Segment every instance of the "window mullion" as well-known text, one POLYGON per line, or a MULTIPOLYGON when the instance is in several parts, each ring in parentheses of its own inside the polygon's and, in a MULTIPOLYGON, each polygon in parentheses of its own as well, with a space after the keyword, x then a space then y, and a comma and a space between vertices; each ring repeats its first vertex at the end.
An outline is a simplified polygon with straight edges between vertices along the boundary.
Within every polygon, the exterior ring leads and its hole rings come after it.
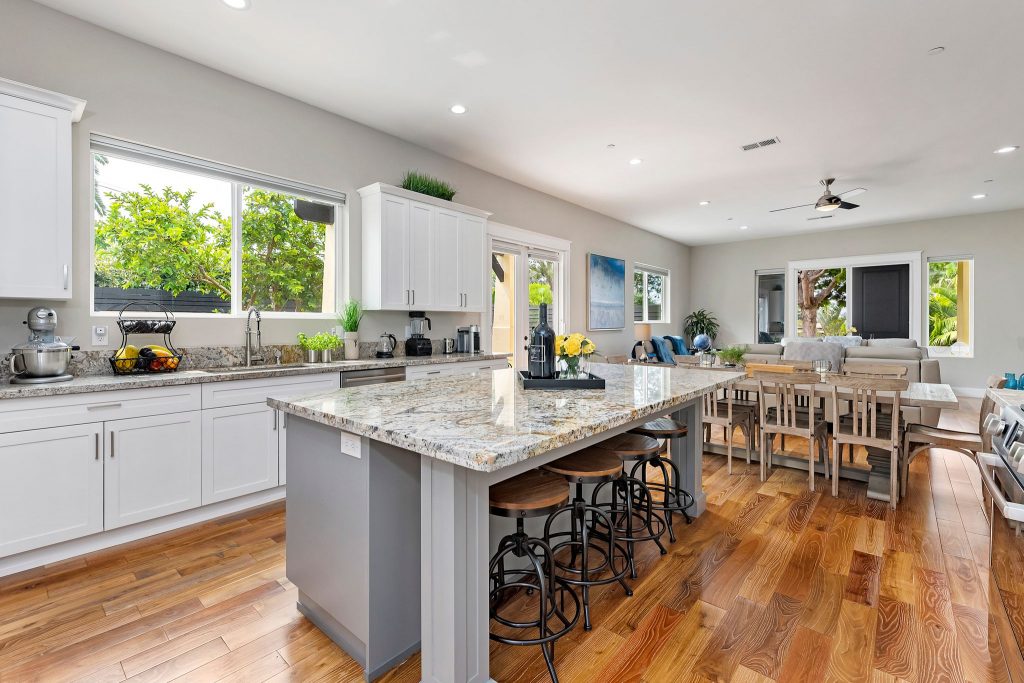
POLYGON ((650 314, 648 306, 649 300, 649 282, 648 277, 649 275, 646 271, 642 271, 642 275, 643 313, 644 323, 650 323, 650 314))
POLYGON ((232 219, 231 242, 232 264, 231 271, 232 313, 237 315, 243 313, 242 288, 241 284, 242 272, 242 188, 240 183, 232 181, 232 219))

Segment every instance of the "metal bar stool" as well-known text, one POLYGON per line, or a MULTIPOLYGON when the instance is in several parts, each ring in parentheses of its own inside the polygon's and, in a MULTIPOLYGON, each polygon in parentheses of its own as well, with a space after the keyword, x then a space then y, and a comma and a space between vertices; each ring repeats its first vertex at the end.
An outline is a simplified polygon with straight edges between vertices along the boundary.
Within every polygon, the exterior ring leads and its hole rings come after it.
POLYGON ((668 417, 662 417, 647 422, 631 431, 631 433, 657 439, 665 439, 664 447, 659 447, 658 456, 649 462, 639 462, 634 465, 630 475, 635 476, 637 468, 641 470, 641 479, 653 493, 662 493, 661 502, 653 502, 653 511, 664 513, 667 523, 670 542, 674 543, 676 538, 673 526, 673 512, 682 512, 688 525, 693 521, 686 510, 696 502, 691 494, 680 487, 681 476, 678 467, 672 459, 662 455, 668 448, 667 439, 686 437, 688 433, 687 425, 668 417), (656 466, 662 471, 662 483, 647 483, 647 468, 648 464, 656 466))
POLYGON ((552 682, 558 681, 553 661, 555 641, 570 632, 580 618, 580 600, 566 579, 556 576, 551 548, 543 539, 528 536, 524 528, 524 519, 547 516, 566 504, 569 496, 564 478, 537 470, 532 470, 489 487, 490 515, 516 518, 516 532, 502 538, 489 565, 490 590, 489 595, 491 621, 513 631, 537 628, 538 634, 536 638, 516 637, 496 632, 492 622, 490 640, 511 645, 540 645, 552 682), (540 599, 536 619, 521 621, 501 613, 515 592, 521 590, 532 596, 535 590, 540 599), (507 568, 504 561, 509 554, 529 560, 525 568, 507 568), (565 600, 568 595, 574 607, 573 616, 570 620, 565 613, 565 600))
POLYGON ((623 476, 622 461, 613 453, 593 446, 554 461, 541 469, 562 477, 571 484, 575 484, 575 497, 569 505, 556 511, 549 516, 544 529, 544 540, 551 548, 557 569, 561 571, 569 584, 581 587, 585 631, 591 629, 589 587, 619 582, 627 596, 634 594, 624 578, 630 568, 628 551, 615 540, 614 525, 606 512, 599 507, 586 502, 583 492, 583 484, 597 484, 615 481, 623 476), (607 546, 597 543, 587 527, 593 528, 599 524, 609 530, 607 546), (570 530, 552 533, 551 528, 555 520, 566 513, 570 514, 570 530), (569 561, 558 559, 560 549, 569 548, 569 561), (592 563, 592 551, 599 555, 597 564, 592 563), (568 538, 553 544, 552 539, 568 538), (621 569, 617 561, 621 559, 621 569))
MULTIPOLYGON (((623 475, 613 481, 600 483, 595 488, 592 495, 592 505, 606 510, 613 523, 606 536, 617 535, 626 545, 629 561, 631 578, 637 579, 634 549, 636 543, 652 541, 658 546, 661 554, 666 555, 667 551, 660 541, 666 530, 667 525, 665 519, 655 512, 655 502, 646 482, 627 474, 626 463, 637 463, 632 467, 655 460, 662 446, 654 439, 636 434, 627 433, 612 437, 596 445, 600 449, 608 451, 618 457, 623 466, 623 475), (611 499, 609 503, 598 503, 602 488, 610 484, 612 488, 611 499)), ((600 518, 595 518, 591 533, 601 534, 599 527, 603 526, 600 518)))

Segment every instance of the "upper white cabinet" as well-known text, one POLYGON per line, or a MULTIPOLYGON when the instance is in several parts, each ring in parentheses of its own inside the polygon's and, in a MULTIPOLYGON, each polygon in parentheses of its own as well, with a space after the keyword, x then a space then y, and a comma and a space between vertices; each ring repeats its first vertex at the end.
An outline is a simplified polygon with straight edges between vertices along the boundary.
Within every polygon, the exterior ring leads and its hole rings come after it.
POLYGON ((85 105, 84 101, 0 78, 0 227, 0 298, 69 299, 72 294, 72 201, 71 188, 72 158, 71 125, 79 120, 85 105))
POLYGON ((486 226, 491 213, 384 184, 379 183, 359 189, 362 200, 363 288, 362 295, 364 307, 371 310, 413 310, 483 312, 486 286, 486 226))

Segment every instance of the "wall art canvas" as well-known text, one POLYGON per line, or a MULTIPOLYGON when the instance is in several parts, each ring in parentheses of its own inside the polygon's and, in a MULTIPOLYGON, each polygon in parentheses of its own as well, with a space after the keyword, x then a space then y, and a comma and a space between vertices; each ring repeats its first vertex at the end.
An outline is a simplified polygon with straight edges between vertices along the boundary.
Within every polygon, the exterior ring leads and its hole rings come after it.
POLYGON ((588 330, 615 330, 624 329, 626 320, 625 291, 625 260, 613 258, 591 253, 588 257, 588 330))

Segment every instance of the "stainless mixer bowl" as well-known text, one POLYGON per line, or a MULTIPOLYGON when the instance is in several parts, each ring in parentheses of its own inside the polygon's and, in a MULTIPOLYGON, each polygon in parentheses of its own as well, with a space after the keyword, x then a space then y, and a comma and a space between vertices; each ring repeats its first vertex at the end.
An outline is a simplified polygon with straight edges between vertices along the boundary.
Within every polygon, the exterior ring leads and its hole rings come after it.
POLYGON ((10 354, 9 361, 10 369, 13 374, 31 377, 51 377, 65 374, 72 355, 71 347, 58 348, 16 349, 10 354))

